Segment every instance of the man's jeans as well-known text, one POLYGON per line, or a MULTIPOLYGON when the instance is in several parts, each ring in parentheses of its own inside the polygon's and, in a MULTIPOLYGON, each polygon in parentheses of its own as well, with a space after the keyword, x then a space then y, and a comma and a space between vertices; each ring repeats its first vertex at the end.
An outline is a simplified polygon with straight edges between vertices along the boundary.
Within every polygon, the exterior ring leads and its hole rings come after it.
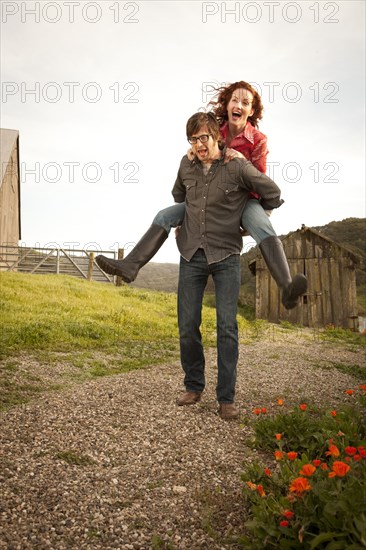
MULTIPOLYGON (((270 236, 276 236, 276 233, 271 223, 269 218, 257 199, 251 199, 246 204, 243 211, 241 219, 241 225, 253 238, 258 245, 265 239, 270 236)), ((169 235, 169 233, 172 227, 176 227, 182 225, 185 212, 185 203, 179 203, 160 211, 153 220, 153 224, 159 225, 165 229, 169 235)))
POLYGON ((216 303, 218 374, 216 391, 218 403, 230 403, 234 402, 238 353, 238 328, 236 316, 240 285, 240 254, 230 256, 219 262, 208 265, 204 251, 200 248, 189 262, 181 256, 178 289, 178 320, 180 340, 181 363, 185 374, 184 381, 187 391, 202 392, 205 386, 205 360, 200 329, 202 314, 202 303, 204 291, 209 275, 212 275, 215 287, 216 303))

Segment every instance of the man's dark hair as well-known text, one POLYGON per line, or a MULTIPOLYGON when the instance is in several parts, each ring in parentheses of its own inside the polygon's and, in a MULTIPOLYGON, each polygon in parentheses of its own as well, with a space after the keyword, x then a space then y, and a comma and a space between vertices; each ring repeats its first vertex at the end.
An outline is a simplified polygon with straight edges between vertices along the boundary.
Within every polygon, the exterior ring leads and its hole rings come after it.
POLYGON ((215 141, 220 139, 220 127, 218 122, 215 116, 212 112, 204 113, 206 112, 197 112, 188 119, 186 126, 186 134, 188 139, 193 135, 198 133, 202 127, 206 126, 209 133, 215 141))

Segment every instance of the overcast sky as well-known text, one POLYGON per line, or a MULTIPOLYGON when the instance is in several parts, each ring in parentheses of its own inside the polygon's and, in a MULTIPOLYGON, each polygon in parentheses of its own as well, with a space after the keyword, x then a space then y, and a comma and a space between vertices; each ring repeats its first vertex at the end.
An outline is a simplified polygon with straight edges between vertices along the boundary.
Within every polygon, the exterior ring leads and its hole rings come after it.
MULTIPOLYGON (((260 130, 268 136, 268 173, 281 188, 285 204, 272 214, 272 222, 279 235, 305 226, 323 225, 335 220, 365 216, 365 71, 365 1, 246 1, 242 2, 160 1, 2 1, 1 5, 1 127, 19 130, 20 135, 22 242, 29 246, 54 244, 84 248, 99 247, 104 250, 131 247, 149 226, 158 210, 173 203, 171 192, 181 158, 188 151, 184 125, 191 114, 206 107, 213 94, 212 87, 241 80, 251 82, 261 94, 265 110, 260 130)), ((173 233, 154 259, 161 262, 179 262, 173 233)), ((245 238, 244 250, 250 246, 253 239, 245 238)))

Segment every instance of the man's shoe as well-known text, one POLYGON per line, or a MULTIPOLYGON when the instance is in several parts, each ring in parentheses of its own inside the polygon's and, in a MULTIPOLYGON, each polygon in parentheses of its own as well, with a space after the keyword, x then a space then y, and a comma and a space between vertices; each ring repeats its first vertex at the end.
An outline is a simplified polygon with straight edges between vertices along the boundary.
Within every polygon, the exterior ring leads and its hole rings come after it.
POLYGON ((221 419, 228 420, 234 419, 238 418, 239 414, 239 410, 238 409, 235 405, 234 403, 220 403, 219 408, 219 414, 221 418, 221 419))
POLYGON ((194 392, 186 391, 182 396, 178 398, 176 402, 178 406, 191 405, 192 405, 199 402, 201 397, 201 393, 199 392, 194 392))

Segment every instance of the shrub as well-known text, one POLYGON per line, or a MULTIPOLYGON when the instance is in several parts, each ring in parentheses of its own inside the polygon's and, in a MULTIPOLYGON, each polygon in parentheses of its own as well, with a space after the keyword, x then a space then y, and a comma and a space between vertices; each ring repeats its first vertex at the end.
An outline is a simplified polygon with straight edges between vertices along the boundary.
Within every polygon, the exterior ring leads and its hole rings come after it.
MULTIPOLYGON (((255 428, 257 446, 271 451, 275 460, 270 467, 257 461, 242 474, 244 497, 250 509, 250 516, 245 525, 249 534, 241 539, 242 547, 254 550, 270 549, 305 550, 325 549, 330 550, 346 549, 353 550, 366 548, 366 474, 366 435, 362 416, 355 406, 347 406, 338 411, 330 410, 322 413, 303 402, 297 409, 279 414, 272 418, 258 414, 258 408, 253 411, 259 416, 255 428)), ((359 399, 361 406, 365 406, 365 397, 360 394, 359 399)), ((358 389, 365 393, 366 385, 361 385, 358 389)), ((350 396, 353 390, 346 390, 350 396)))

